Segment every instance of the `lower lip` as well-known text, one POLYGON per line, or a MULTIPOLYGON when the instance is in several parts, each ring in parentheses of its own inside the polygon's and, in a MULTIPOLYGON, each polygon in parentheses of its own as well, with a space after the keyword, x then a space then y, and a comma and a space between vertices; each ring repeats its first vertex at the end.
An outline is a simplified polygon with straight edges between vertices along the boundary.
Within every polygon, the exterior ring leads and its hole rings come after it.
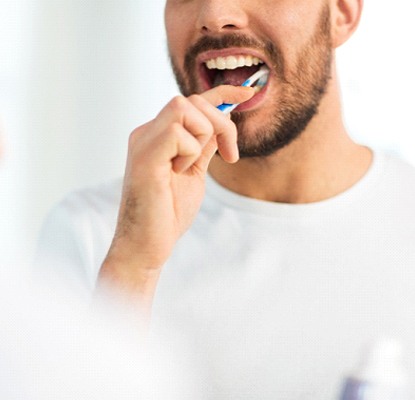
POLYGON ((267 82, 267 84, 262 88, 260 92, 255 95, 249 100, 245 102, 240 104, 235 110, 237 112, 247 111, 260 106, 265 100, 266 93, 268 88, 268 84, 270 82, 267 82))

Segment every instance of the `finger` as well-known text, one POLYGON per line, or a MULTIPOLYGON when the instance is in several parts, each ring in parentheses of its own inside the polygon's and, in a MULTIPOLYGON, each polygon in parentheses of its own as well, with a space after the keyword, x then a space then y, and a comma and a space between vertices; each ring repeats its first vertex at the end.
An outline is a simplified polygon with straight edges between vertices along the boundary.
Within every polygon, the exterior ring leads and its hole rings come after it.
MULTIPOLYGON (((237 104, 242 103, 252 98, 255 94, 255 90, 251 87, 247 87, 226 85, 222 85, 212 89, 200 95, 210 103, 216 106, 224 103, 233 104, 237 104)), ((218 134, 217 141, 219 152, 224 160, 231 163, 236 162, 239 158, 239 152, 237 144, 237 133, 235 125, 229 121, 231 116, 227 116, 229 129, 219 129, 215 131, 218 134)))
MULTIPOLYGON (((173 166, 175 172, 181 172, 197 161, 201 154, 202 147, 197 139, 178 122, 169 125, 163 132, 158 132, 157 137, 147 137, 147 139, 143 136, 141 141, 135 140, 131 140, 132 145, 129 151, 138 153, 136 158, 131 152, 129 159, 134 160, 147 168, 156 167, 168 167, 169 171, 173 166), (134 147, 134 141, 138 145, 134 147)), ((153 131, 153 126, 148 127, 153 131)))
POLYGON ((216 141, 216 136, 212 136, 208 143, 204 146, 201 152, 199 159, 195 162, 195 166, 200 170, 205 173, 207 172, 210 162, 213 157, 218 149, 217 140, 216 141))
MULTIPOLYGON (((228 116, 224 114, 214 107, 210 102, 200 95, 193 95, 188 98, 190 102, 204 114, 208 118, 214 129, 214 133, 217 137, 218 141, 217 142, 220 154, 226 162, 236 162, 239 158, 239 154, 237 144, 237 132, 235 124, 230 120, 228 116)), ((208 141, 200 143, 204 147, 208 141)), ((211 149, 207 149, 208 153, 211 149)))
POLYGON ((221 85, 205 92, 200 95, 213 105, 216 106, 223 104, 223 103, 236 104, 242 103, 250 99, 254 96, 255 92, 253 88, 249 87, 226 85, 221 85))
POLYGON ((202 146, 208 142, 210 138, 214 133, 214 128, 212 124, 203 112, 200 110, 186 98, 182 96, 177 96, 169 102, 167 106, 164 108, 156 119, 158 126, 156 127, 156 131, 165 131, 170 126, 177 123, 181 125, 189 132, 200 142, 202 146))
POLYGON ((173 141, 175 142, 173 147, 177 149, 173 152, 174 156, 171 160, 172 164, 172 169, 177 173, 181 173, 185 171, 193 165, 200 158, 201 154, 202 148, 198 140, 189 132, 185 128, 178 124, 176 124, 173 135, 170 135, 173 141))

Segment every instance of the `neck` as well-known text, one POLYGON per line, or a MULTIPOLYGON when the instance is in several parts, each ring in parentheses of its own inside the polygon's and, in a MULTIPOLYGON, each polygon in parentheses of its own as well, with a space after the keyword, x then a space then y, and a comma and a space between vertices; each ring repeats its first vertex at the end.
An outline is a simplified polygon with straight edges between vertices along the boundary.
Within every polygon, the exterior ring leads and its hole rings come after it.
POLYGON ((342 120, 339 90, 335 77, 330 83, 328 90, 320 105, 319 112, 312 120, 304 132, 293 142, 270 156, 262 158, 245 158, 234 164, 227 164, 218 156, 214 157, 209 168, 209 173, 220 184, 228 189, 245 196, 268 201, 288 203, 307 203, 320 201, 334 196, 348 189, 363 177, 371 164, 372 156, 370 150, 353 142, 347 133, 342 120))

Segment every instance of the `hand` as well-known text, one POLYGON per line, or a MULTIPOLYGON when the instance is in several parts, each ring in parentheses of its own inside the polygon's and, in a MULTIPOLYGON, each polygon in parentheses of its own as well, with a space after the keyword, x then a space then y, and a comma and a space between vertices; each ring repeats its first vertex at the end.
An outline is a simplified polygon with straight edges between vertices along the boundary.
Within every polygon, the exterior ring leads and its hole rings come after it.
POLYGON ((171 100, 163 109, 155 119, 136 129, 130 136, 128 155, 121 203, 115 236, 107 257, 99 275, 122 276, 126 284, 139 275, 139 282, 134 285, 142 286, 150 275, 157 274, 170 255, 178 239, 190 226, 200 207, 204 195, 205 177, 211 159, 217 150, 225 161, 232 163, 238 161, 237 134, 236 127, 228 117, 215 108, 221 103, 241 103, 251 98, 255 91, 251 88, 228 86, 219 86, 200 95, 193 95, 187 98, 179 96, 171 100))

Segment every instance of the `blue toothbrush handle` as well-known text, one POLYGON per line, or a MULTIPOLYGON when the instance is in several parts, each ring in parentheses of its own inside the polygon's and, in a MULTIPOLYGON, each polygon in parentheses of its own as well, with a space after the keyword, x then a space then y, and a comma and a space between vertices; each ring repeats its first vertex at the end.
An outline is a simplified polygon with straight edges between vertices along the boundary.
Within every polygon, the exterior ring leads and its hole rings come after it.
POLYGON ((232 111, 236 108, 238 104, 237 104, 224 103, 218 106, 217 105, 217 109, 224 113, 228 113, 232 111))
POLYGON ((218 106, 217 105, 217 109, 218 109, 223 112, 227 110, 231 105, 232 107, 232 104, 228 103, 224 103, 222 104, 218 106))

